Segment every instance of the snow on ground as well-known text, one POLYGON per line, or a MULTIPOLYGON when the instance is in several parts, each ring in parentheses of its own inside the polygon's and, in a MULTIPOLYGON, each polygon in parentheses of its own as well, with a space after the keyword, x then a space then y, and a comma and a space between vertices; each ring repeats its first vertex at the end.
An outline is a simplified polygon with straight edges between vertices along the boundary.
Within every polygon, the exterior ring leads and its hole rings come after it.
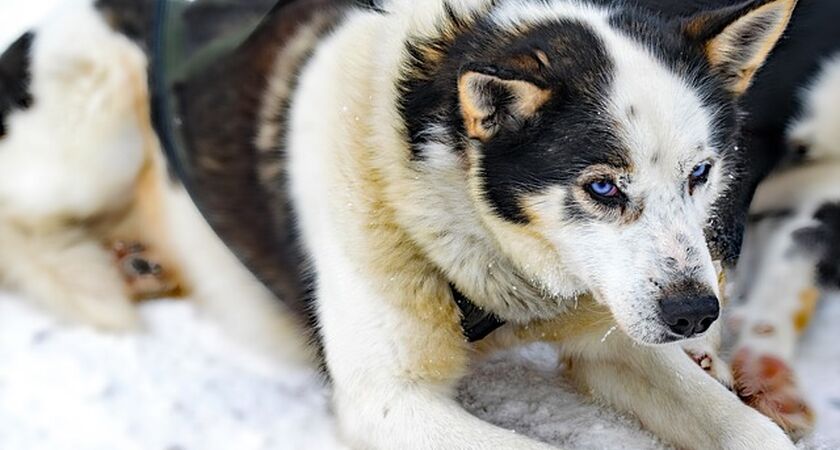
POLYGON ((49 14, 59 4, 64 0, 0 0, 0 52, 26 31, 34 24, 37 23, 49 14))
MULTIPOLYGON (((191 304, 184 302, 156 302, 143 305, 144 333, 125 335, 100 334, 85 328, 62 325, 29 308, 12 296, 0 294, 0 448, 7 450, 53 449, 96 450, 337 449, 326 391, 315 371, 261 358, 227 339, 215 326, 197 315, 191 304)), ((500 425, 571 449, 664 449, 632 419, 586 401, 565 382, 551 350, 539 345, 502 354, 481 365, 461 389, 462 402, 477 416, 500 425)), ((840 329, 833 325, 840 321, 840 297, 827 300, 800 352, 799 372, 820 418, 817 435, 799 446, 805 449, 840 449, 840 329)))

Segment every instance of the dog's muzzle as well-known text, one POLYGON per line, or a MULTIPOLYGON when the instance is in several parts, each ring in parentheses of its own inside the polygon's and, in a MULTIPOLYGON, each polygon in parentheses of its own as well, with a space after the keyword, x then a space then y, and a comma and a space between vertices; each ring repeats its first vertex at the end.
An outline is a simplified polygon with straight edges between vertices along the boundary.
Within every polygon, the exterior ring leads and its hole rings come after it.
POLYGON ((706 332, 718 318, 720 313, 720 304, 718 298, 712 294, 686 293, 666 297, 660 300, 660 317, 672 333, 682 338, 690 338, 706 332))

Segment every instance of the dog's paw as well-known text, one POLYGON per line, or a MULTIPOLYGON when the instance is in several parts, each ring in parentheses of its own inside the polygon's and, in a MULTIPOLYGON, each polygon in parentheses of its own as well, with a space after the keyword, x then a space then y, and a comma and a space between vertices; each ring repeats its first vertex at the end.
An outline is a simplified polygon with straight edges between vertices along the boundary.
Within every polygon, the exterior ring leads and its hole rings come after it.
POLYGON ((769 419, 749 408, 749 413, 731 421, 719 435, 722 439, 717 448, 728 450, 753 450, 757 449, 768 450, 794 450, 796 446, 780 427, 769 419))
POLYGON ((786 431, 794 439, 798 439, 810 433, 814 428, 815 416, 796 384, 793 372, 785 362, 775 356, 759 354, 743 347, 735 355, 732 362, 736 391, 739 396, 744 402, 770 418, 786 431))
POLYGON ((729 390, 734 391, 734 379, 729 365, 716 353, 694 349, 685 348, 685 351, 688 355, 699 367, 729 390))
POLYGON ((133 242, 118 241, 110 245, 116 261, 118 269, 126 285, 129 295, 136 300, 140 300, 178 295, 180 288, 177 278, 159 262, 159 258, 146 246, 140 243, 133 242))

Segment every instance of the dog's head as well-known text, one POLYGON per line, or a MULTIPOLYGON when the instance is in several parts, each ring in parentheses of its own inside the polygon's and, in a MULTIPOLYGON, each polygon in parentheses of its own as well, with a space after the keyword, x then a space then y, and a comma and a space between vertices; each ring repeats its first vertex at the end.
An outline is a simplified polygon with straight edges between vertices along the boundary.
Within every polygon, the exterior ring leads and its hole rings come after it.
POLYGON ((57 218, 86 218, 123 207, 137 175, 143 167, 149 140, 145 132, 148 117, 146 93, 146 57, 136 45, 112 29, 94 9, 92 5, 69 5, 12 44, 0 57, 0 202, 4 213, 23 223, 57 218))
POLYGON ((465 64, 461 67, 457 88, 463 132, 471 139, 466 151, 472 195, 487 225, 516 264, 548 292, 560 292, 559 285, 574 284, 579 292, 591 292, 599 302, 608 305, 621 328, 640 343, 659 344, 700 335, 718 318, 720 298, 714 245, 707 238, 716 210, 730 186, 739 153, 736 141, 739 131, 738 100, 787 26, 796 0, 753 0, 737 6, 678 19, 664 19, 634 10, 601 11, 557 2, 509 3, 492 14, 492 26, 510 30, 506 36, 463 46, 465 64))

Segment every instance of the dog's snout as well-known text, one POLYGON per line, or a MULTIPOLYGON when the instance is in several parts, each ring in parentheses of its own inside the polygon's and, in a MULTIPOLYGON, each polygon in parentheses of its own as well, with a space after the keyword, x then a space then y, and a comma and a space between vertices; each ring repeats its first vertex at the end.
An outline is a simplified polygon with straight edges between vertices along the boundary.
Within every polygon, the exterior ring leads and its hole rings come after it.
POLYGON ((687 338, 703 333, 708 330, 719 316, 720 310, 718 299, 713 295, 681 295, 663 299, 660 304, 661 316, 671 331, 677 335, 687 338))

